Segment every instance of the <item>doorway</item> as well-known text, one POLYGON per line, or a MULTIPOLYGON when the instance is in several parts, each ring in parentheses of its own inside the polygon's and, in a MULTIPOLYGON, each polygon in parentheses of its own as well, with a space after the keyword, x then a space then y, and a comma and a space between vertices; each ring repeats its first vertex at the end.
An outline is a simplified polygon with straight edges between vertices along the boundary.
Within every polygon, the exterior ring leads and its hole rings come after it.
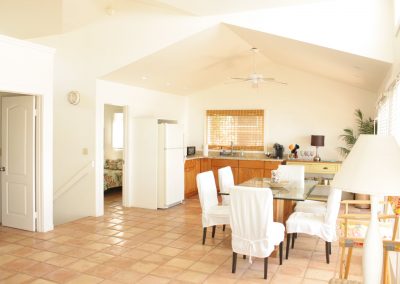
POLYGON ((124 178, 125 174, 124 172, 125 156, 124 143, 125 137, 124 114, 124 107, 116 105, 106 104, 104 106, 104 172, 103 176, 104 194, 104 207, 105 211, 111 206, 115 204, 121 204, 124 193, 124 178))
POLYGON ((5 226, 32 231, 37 231, 37 202, 38 198, 37 183, 39 183, 37 165, 38 138, 37 131, 40 130, 37 122, 40 114, 39 103, 39 98, 35 96, 6 93, 0 93, 1 105, 1 123, 0 134, 1 138, 0 163, 0 185, 1 189, 0 216, 1 224, 5 226))

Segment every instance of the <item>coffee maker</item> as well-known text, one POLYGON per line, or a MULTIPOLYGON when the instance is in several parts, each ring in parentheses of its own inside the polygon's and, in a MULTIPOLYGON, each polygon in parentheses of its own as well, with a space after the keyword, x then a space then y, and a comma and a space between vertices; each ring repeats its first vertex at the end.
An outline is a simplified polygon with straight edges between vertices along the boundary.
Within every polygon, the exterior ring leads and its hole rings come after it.
POLYGON ((275 154, 274 152, 274 157, 278 159, 282 159, 283 157, 284 149, 283 145, 276 143, 273 146, 273 147, 275 154))

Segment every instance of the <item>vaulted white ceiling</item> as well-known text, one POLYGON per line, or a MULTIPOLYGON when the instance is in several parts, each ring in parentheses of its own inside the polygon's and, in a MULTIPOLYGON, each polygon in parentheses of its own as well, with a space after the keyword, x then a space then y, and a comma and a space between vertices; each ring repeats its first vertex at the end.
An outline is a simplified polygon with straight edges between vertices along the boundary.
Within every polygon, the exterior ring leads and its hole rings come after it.
MULTIPOLYGON (((219 84, 230 83, 230 77, 247 77, 251 71, 251 55, 249 51, 253 46, 260 49, 257 59, 258 71, 267 77, 274 77, 280 81, 286 81, 285 78, 275 76, 273 66, 283 66, 307 72, 359 88, 376 92, 390 67, 391 63, 381 61, 288 38, 235 25, 219 24, 211 28, 199 32, 154 53, 133 62, 126 62, 123 67, 106 74, 101 78, 131 85, 182 95, 186 95, 219 84)), ((267 9, 285 6, 293 6, 321 2, 322 0, 257 0, 251 1, 237 0, 70 0, 0 0, 0 33, 20 38, 32 38, 64 33, 73 30, 77 30, 93 22, 110 17, 117 17, 122 13, 129 15, 129 10, 137 9, 132 3, 140 3, 145 5, 161 7, 177 15, 197 15, 191 18, 221 14, 234 13, 258 9, 267 9)))
MULTIPOLYGON (((276 64, 304 71, 350 85, 371 91, 376 91, 379 87, 390 67, 389 63, 302 42, 236 26, 222 24, 196 34, 157 52, 145 57, 107 75, 103 79, 109 80, 131 85, 158 90, 164 92, 186 95, 222 83, 233 83, 230 77, 247 77, 252 71, 252 56, 249 50, 253 47, 257 47, 260 51, 256 58, 258 68, 257 72, 261 73, 267 67, 276 64)), ((285 78, 276 77, 273 73, 262 74, 266 77, 274 77, 279 81, 286 81, 285 78)))

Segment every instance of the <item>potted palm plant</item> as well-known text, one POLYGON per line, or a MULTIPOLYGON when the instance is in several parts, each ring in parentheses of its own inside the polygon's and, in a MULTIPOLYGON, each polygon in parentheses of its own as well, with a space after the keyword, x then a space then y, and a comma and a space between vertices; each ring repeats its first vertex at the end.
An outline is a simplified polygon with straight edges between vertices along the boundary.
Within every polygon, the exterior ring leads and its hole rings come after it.
MULTIPOLYGON (((351 150, 358 138, 360 134, 375 134, 375 121, 369 117, 370 118, 365 118, 361 110, 357 108, 354 113, 357 129, 355 130, 351 128, 347 128, 343 129, 343 134, 338 137, 345 143, 345 146, 338 148, 341 154, 345 157, 349 154, 351 150)), ((361 194, 356 194, 355 199, 358 200, 369 200, 369 195, 361 194)), ((369 208, 369 205, 358 205, 355 207, 362 208, 369 208)))
POLYGON ((360 134, 374 134, 374 128, 375 124, 373 119, 369 118, 364 119, 364 115, 360 109, 356 109, 354 113, 354 114, 356 118, 357 129, 355 131, 351 128, 347 128, 343 129, 344 134, 340 135, 340 139, 344 141, 345 145, 344 147, 339 147, 339 150, 344 157, 345 157, 349 154, 351 150, 358 138, 360 134))

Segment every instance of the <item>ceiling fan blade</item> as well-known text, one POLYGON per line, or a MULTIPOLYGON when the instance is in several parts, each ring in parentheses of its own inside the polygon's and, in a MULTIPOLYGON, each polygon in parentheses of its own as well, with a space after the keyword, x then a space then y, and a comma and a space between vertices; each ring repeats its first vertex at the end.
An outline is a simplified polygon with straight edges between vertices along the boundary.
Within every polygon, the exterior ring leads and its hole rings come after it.
POLYGON ((262 78, 261 80, 265 82, 271 82, 284 85, 288 85, 287 84, 286 82, 279 81, 273 78, 262 78))
POLYGON ((247 81, 251 80, 251 78, 247 78, 237 77, 232 77, 229 79, 238 80, 247 81))

